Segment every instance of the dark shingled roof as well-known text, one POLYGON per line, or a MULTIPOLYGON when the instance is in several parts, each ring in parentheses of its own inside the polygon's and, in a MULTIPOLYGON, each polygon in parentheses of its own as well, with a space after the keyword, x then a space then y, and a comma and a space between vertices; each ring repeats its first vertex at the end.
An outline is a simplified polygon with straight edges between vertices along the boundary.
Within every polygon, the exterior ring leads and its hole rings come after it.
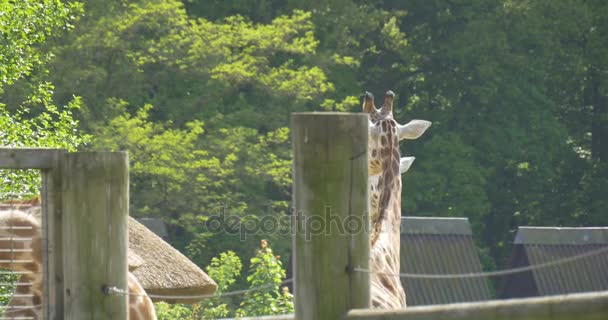
MULTIPOLYGON (((608 290, 608 250, 572 261, 565 262, 543 268, 536 269, 503 277, 501 289, 497 295, 501 298, 507 298, 541 296, 582 292, 608 290)), ((508 268, 512 268, 549 263, 566 258, 596 252, 604 248, 608 248, 608 228, 568 228, 546 227, 519 227, 509 262, 508 268)))
POLYGON ((160 237, 166 240, 168 237, 168 233, 166 225, 162 219, 158 218, 153 218, 145 217, 143 218, 136 218, 136 220, 160 237))
MULTIPOLYGON (((401 228, 401 272, 413 274, 450 274, 477 273, 482 271, 480 261, 474 244, 470 225, 467 218, 403 217, 401 228)), ((486 278, 440 279, 428 279, 402 278, 408 306, 437 304, 489 300, 491 296, 488 282, 486 278)))

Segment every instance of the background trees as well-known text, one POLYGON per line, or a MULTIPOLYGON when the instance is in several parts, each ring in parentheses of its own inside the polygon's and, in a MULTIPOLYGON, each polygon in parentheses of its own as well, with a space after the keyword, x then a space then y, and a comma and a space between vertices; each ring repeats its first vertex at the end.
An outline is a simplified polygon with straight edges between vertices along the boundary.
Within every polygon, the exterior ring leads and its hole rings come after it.
MULTIPOLYGON (((358 95, 366 90, 380 94, 389 88, 398 93, 395 115, 401 124, 413 118, 429 119, 435 123, 424 139, 401 146, 405 154, 414 154, 418 161, 404 179, 403 215, 466 216, 471 219, 486 266, 502 265, 517 225, 607 225, 605 190, 608 185, 608 36, 607 5, 602 0, 451 0, 376 1, 330 0, 310 2, 283 0, 226 1, 170 0, 86 1, 79 5, 50 1, 42 10, 29 1, 1 4, 8 14, 0 15, 4 46, 0 49, 3 119, 32 122, 31 129, 54 132, 60 146, 130 151, 132 215, 160 217, 170 224, 171 242, 202 266, 209 265, 213 256, 230 249, 245 260, 256 254, 258 240, 267 237, 286 264, 291 240, 284 234, 253 235, 244 242, 235 235, 210 232, 206 226, 210 216, 222 210, 245 222, 266 216, 283 217, 288 214, 291 187, 288 118, 289 112, 320 110, 359 111, 358 95), (82 130, 75 140, 63 134, 77 128, 82 130), (73 25, 74 29, 55 38, 47 37, 73 25)), ((19 141, 43 141, 43 137, 23 129, 19 141)), ((244 276, 236 279, 235 287, 247 286, 244 276)), ((3 120, 3 130, 15 121, 3 120)))

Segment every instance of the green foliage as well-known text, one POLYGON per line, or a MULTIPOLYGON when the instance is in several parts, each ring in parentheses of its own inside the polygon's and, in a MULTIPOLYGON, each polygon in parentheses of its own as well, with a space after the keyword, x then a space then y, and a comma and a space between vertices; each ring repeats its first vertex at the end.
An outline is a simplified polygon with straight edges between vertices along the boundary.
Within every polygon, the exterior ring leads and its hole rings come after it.
MULTIPOLYGON (((307 63, 315 55, 318 44, 309 12, 296 10, 287 15, 278 16, 266 24, 255 23, 243 16, 226 17, 216 22, 188 17, 181 2, 174 0, 137 1, 123 6, 111 14, 105 13, 91 17, 81 29, 76 39, 62 46, 55 63, 60 72, 55 73, 54 82, 70 84, 87 102, 88 110, 87 123, 103 119, 107 109, 106 99, 116 98, 128 101, 132 107, 148 104, 156 106, 151 120, 171 120, 181 126, 192 118, 212 118, 221 113, 229 123, 272 130, 285 125, 284 120, 290 111, 298 110, 319 102, 334 91, 334 86, 328 79, 325 68, 307 63), (250 111, 266 113, 264 118, 247 116, 250 111), (67 63, 77 63, 81 68, 63 69, 67 63)), ((66 92, 57 92, 60 100, 67 98, 66 92)))
MULTIPOLYGON (((55 35, 59 30, 72 28, 71 24, 82 11, 81 5, 76 2, 67 4, 56 0, 30 1, 31 0, 11 1, 1 0, 0 8, 0 98, 6 98, 6 85, 31 74, 34 69, 46 71, 45 63, 53 55, 49 52, 38 48, 46 43, 50 36, 55 35)), ((46 81, 33 81, 30 87, 24 90, 24 99, 10 106, 0 102, 0 146, 11 147, 49 147, 64 148, 72 151, 89 140, 89 135, 77 133, 78 123, 74 118, 73 111, 81 107, 82 103, 80 97, 73 97, 63 106, 57 107, 52 98, 54 86, 46 81)), ((21 198, 38 195, 41 182, 40 171, 28 170, 23 171, 11 170, 0 170, 0 199, 21 198)), ((0 286, 0 305, 7 305, 14 290, 14 286, 10 284, 19 280, 19 274, 5 274, 0 277, 0 282, 7 285, 0 286)))
POLYGON ((51 54, 37 50, 36 45, 42 44, 52 35, 56 34, 59 30, 73 28, 72 23, 76 20, 76 16, 82 12, 82 5, 77 2, 65 3, 55 0, 25 0, 15 1, 1 0, 0 5, 0 44, 0 90, 5 83, 10 84, 14 81, 28 74, 38 65, 47 61, 51 54))
MULTIPOLYGON (((129 151, 131 164, 131 192, 137 196, 131 196, 131 214, 162 217, 174 227, 174 232, 182 234, 182 242, 176 245, 185 249, 187 254, 199 264, 207 264, 213 253, 231 247, 243 256, 255 249, 249 240, 244 246, 238 237, 224 232, 210 232, 206 226, 208 217, 222 213, 237 217, 243 221, 267 214, 272 215, 282 215, 287 206, 286 200, 291 182, 290 172, 291 162, 288 151, 288 130, 284 127, 260 136, 255 129, 239 127, 217 129, 205 132, 203 122, 192 121, 185 124, 185 129, 172 128, 170 123, 163 124, 149 120, 150 106, 144 106, 133 116, 126 112, 111 120, 107 126, 97 128, 91 146, 95 148, 129 151)), ((118 110, 126 108, 123 102, 112 101, 121 105, 112 109, 118 110)), ((270 234, 270 239, 278 239, 279 234, 270 234)), ((260 235, 251 235, 254 239, 260 235)))
MULTIPOLYGON (((66 4, 60 1, 53 0, 35 1, 25 0, 23 1, 0 1, 0 32, 1 36, 0 57, 0 97, 4 99, 5 84, 10 84, 19 79, 30 74, 34 68, 45 70, 45 64, 52 53, 37 48, 47 41, 50 36, 56 34, 59 30, 72 28, 71 24, 82 11, 82 6, 76 2, 66 4)), ((74 120, 73 112, 82 106, 81 98, 72 96, 62 107, 57 107, 52 98, 54 86, 46 81, 32 83, 31 88, 25 90, 25 96, 18 104, 9 106, 0 102, 0 145, 11 147, 55 147, 73 150, 88 140, 88 136, 76 133, 78 122, 74 120)), ((0 170, 0 179, 4 182, 0 188, 0 198, 22 197, 29 195, 37 195, 40 184, 40 173, 32 171, 0 170)))
POLYGON ((239 276, 242 268, 242 264, 240 259, 232 250, 219 254, 219 258, 215 257, 211 260, 211 264, 206 269, 207 273, 216 283, 219 287, 215 294, 220 294, 227 289, 235 282, 235 278, 239 276))
MULTIPOLYGON (((235 283, 237 277, 240 276, 242 265, 240 258, 232 251, 227 251, 212 259, 211 263, 206 269, 208 275, 218 284, 218 289, 214 295, 219 296, 224 292, 228 291, 229 287, 235 283)), ((211 319, 226 318, 232 313, 233 307, 230 305, 232 301, 218 297, 207 300, 207 301, 201 305, 201 314, 203 319, 211 319)))
POLYGON ((491 205, 485 192, 488 174, 479 168, 474 159, 475 151, 471 146, 467 145, 456 134, 446 134, 442 136, 436 134, 421 148, 416 153, 421 155, 416 159, 416 169, 404 176, 404 190, 402 194, 404 206, 402 214, 409 215, 419 215, 428 216, 440 212, 446 216, 458 217, 467 216, 475 223, 481 222, 481 217, 487 215, 491 205), (430 157, 438 157, 434 162, 430 157))
POLYGON ((180 320, 195 319, 192 314, 192 310, 185 305, 175 304, 170 304, 163 302, 159 302, 154 304, 158 320, 169 320, 182 319, 180 320))
MULTIPOLYGON (((8 111, 5 105, 0 104, 0 127, 3 131, 0 135, 0 145, 10 147, 49 147, 64 148, 72 151, 89 140, 89 135, 81 135, 77 134, 78 122, 74 119, 73 112, 81 107, 81 99, 76 97, 65 106, 59 107, 55 106, 51 97, 53 86, 49 83, 42 83, 15 112, 8 111), (45 111, 32 116, 30 109, 37 108, 45 111)), ((37 195, 40 184, 40 173, 35 171, 0 170, 0 177, 4 182, 0 188, 0 197, 10 197, 30 195, 37 195)))
MULTIPOLYGON (((16 274, 0 274, 0 281, 4 284, 0 286, 0 306, 6 306, 10 302, 11 296, 15 289, 15 286, 11 284, 18 282, 20 275, 16 274)), ((4 310, 0 310, 0 315, 4 315, 4 310)), ((4 272, 7 270, 0 269, 4 272)))
POLYGON ((256 255, 250 261, 251 265, 250 269, 252 273, 246 278, 250 285, 250 289, 256 289, 246 293, 244 299, 236 313, 238 317, 248 316, 275 315, 293 313, 293 297, 286 288, 288 287, 281 288, 282 281, 285 277, 285 272, 279 257, 275 256, 272 251, 267 245, 266 240, 262 240, 261 248, 256 255))
MULTIPOLYGON (((240 258, 233 251, 227 251, 212 259, 210 264, 206 269, 210 277, 216 281, 218 288, 213 297, 204 300, 201 304, 190 307, 182 305, 169 305, 165 303, 155 303, 158 319, 218 319, 236 316, 243 317, 261 315, 274 315, 294 312, 293 297, 286 287, 279 288, 285 276, 285 272, 280 261, 268 246, 266 240, 262 240, 262 247, 250 261, 250 267, 251 273, 247 278, 249 290, 242 299, 240 304, 231 297, 221 297, 236 281, 240 274, 242 266, 240 258)), ((240 296, 233 296, 240 300, 240 296)))

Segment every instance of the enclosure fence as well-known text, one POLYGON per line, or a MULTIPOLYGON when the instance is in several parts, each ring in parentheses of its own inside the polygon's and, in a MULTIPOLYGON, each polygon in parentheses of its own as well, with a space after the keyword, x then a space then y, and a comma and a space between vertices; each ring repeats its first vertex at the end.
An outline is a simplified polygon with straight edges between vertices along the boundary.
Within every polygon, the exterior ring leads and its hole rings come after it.
MULTIPOLYGON (((29 248, 18 249, 18 243, 34 242, 31 248, 36 248, 36 240, 29 237, 11 236, 0 239, 0 253, 12 254, 13 258, 1 259, 2 267, 9 270, 5 275, 18 276, 28 281, 6 282, 0 284, 17 287, 10 298, 10 308, 5 308, 3 315, 6 319, 64 319, 69 320, 92 319, 127 319, 127 297, 108 296, 102 289, 109 286, 126 288, 127 276, 128 161, 127 153, 117 152, 82 152, 70 153, 62 149, 28 148, 4 148, 0 149, 0 170, 39 170, 41 177, 39 215, 37 219, 40 229, 37 233, 39 253, 28 255, 39 262, 38 277, 32 278, 33 273, 18 266, 28 266, 33 261, 23 261, 18 257, 29 248), (22 305, 13 304, 17 299, 29 300, 22 305), (26 314, 27 309, 35 312, 26 314), (41 293, 34 291, 37 286, 41 293)), ((8 234, 17 234, 25 230, 11 226, 4 221, 8 234)), ((11 206, 10 202, 1 208, 9 212, 24 211, 17 205, 11 206)), ((13 196, 4 194, 8 198, 13 196)))

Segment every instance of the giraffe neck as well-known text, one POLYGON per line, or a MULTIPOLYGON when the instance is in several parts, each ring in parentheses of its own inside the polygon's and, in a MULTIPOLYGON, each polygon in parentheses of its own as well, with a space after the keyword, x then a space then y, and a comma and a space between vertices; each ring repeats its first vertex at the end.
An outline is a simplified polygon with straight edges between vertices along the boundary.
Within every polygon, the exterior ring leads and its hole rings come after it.
POLYGON ((372 247, 376 243, 384 228, 387 232, 400 230, 393 230, 400 225, 401 211, 400 207, 401 201, 400 197, 402 184, 400 172, 399 168, 400 164, 400 156, 398 134, 396 121, 391 117, 387 117, 376 123, 379 133, 378 140, 372 143, 370 157, 370 174, 369 181, 370 203, 370 213, 372 228, 372 233, 371 237, 372 247))
POLYGON ((372 229, 371 238, 371 282, 372 304, 374 308, 401 308, 405 306, 405 293, 399 277, 394 275, 400 273, 400 232, 401 210, 401 191, 402 185, 400 169, 400 158, 398 124, 393 118, 391 112, 379 112, 375 110, 370 114, 371 128, 369 146, 369 183, 370 205, 369 209, 372 229))

